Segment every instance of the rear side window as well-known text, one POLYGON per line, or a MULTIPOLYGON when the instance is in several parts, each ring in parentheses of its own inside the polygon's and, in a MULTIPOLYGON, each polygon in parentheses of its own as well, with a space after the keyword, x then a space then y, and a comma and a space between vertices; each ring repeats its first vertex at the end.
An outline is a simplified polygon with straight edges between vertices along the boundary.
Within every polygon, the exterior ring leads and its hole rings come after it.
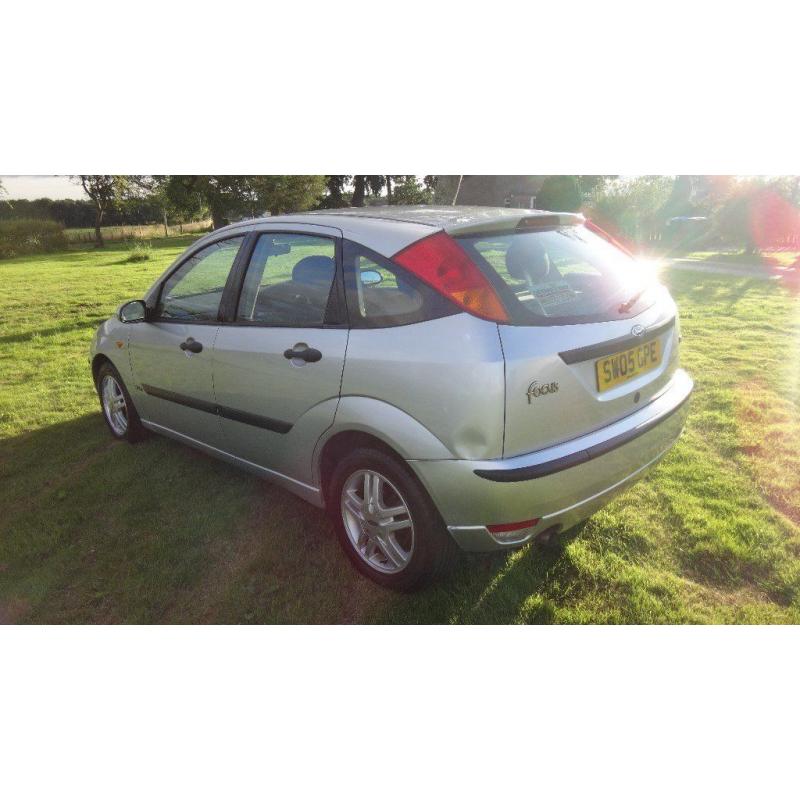
POLYGON ((261 234, 253 251, 244 280, 237 310, 237 321, 272 326, 319 326, 323 324, 336 271, 335 244, 331 239, 300 234, 261 234))
POLYGON ((398 265, 368 249, 345 240, 344 249, 345 276, 348 308, 351 327, 388 327, 411 324, 454 314, 458 311, 449 301, 398 265))
POLYGON ((522 324, 591 322, 625 318, 640 313, 654 302, 649 287, 649 278, 633 258, 582 226, 574 225, 545 230, 460 237, 456 240, 493 281, 514 320, 522 324))

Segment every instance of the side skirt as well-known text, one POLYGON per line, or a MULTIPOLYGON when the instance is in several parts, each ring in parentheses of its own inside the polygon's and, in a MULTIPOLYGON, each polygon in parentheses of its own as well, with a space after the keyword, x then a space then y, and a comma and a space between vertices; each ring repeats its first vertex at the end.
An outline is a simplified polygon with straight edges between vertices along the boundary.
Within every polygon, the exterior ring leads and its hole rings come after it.
POLYGON ((185 435, 164 426, 142 419, 142 425, 155 433, 163 435, 202 451, 214 457, 218 458, 276 484, 297 495, 311 504, 320 508, 324 507, 324 501, 320 489, 302 482, 278 472, 271 470, 185 435))

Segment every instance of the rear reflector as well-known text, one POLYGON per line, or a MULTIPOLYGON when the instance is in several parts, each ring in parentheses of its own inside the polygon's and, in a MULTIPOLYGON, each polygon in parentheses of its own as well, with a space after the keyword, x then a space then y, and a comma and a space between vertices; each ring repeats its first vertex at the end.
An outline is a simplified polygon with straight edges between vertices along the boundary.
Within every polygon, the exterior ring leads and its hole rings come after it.
POLYGON ((497 322, 508 322, 508 315, 495 291, 486 277, 461 248, 449 235, 442 231, 412 244, 394 256, 394 261, 425 282, 464 310, 481 318, 497 322))
POLYGON ((533 519, 512 523, 489 525, 486 526, 488 531, 493 534, 510 532, 533 527, 540 521, 540 518, 533 519))

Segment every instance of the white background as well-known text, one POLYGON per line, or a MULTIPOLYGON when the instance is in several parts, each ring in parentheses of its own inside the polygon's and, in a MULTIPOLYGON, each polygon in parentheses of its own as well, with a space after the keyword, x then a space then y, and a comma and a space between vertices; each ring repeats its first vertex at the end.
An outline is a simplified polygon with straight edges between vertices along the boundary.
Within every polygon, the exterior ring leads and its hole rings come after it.
MULTIPOLYGON (((3 10, 0 174, 143 173, 798 174, 796 94, 797 20, 787 3, 712 2, 380 3, 304 3, 7 3, 3 10)), ((0 630, 0 779, 5 798, 317 797, 775 797, 797 792, 797 628, 128 628, 32 627, 0 630)))

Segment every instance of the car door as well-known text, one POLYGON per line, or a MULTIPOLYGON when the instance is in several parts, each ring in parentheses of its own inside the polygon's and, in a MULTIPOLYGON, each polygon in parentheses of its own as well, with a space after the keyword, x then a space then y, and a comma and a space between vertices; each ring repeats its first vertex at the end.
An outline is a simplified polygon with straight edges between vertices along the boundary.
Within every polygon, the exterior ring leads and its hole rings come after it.
POLYGON ((137 406, 144 421, 218 448, 223 444, 213 387, 212 364, 215 340, 219 329, 219 312, 223 294, 238 252, 245 238, 245 233, 215 241, 190 255, 163 281, 153 318, 133 327, 129 344, 131 361, 137 389, 137 406))
POLYGON ((227 450, 236 456, 303 483, 310 483, 313 448, 323 431, 332 424, 339 396, 348 336, 341 278, 341 231, 316 225, 305 225, 288 229, 259 231, 249 243, 249 257, 241 262, 242 275, 239 296, 231 317, 220 327, 214 347, 214 384, 227 450))

